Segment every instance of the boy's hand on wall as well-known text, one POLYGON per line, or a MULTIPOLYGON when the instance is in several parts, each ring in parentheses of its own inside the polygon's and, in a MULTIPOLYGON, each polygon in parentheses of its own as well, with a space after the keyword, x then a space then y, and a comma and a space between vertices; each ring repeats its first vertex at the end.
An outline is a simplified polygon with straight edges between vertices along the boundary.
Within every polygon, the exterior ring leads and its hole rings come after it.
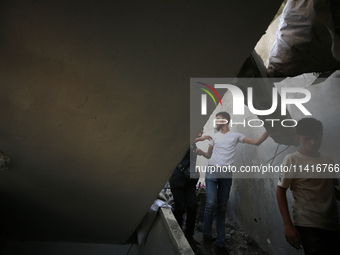
POLYGON ((196 152, 194 152, 198 155, 203 155, 203 151, 200 149, 196 149, 196 152))
POLYGON ((203 136, 202 139, 202 141, 206 140, 210 140, 208 141, 212 140, 212 137, 211 136, 203 136))

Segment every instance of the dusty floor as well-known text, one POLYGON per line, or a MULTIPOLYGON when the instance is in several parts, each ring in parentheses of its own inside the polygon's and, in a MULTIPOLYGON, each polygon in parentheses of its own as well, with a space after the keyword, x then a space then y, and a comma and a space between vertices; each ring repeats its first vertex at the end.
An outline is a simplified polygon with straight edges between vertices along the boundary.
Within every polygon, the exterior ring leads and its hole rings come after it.
MULTIPOLYGON (((227 218, 226 225, 226 246, 230 255, 269 255, 261 249, 253 238, 243 231, 240 228, 236 223, 231 221, 227 218)), ((201 231, 200 227, 197 227, 195 233, 194 238, 198 243, 198 250, 195 250, 195 254, 204 255, 216 254, 213 248, 210 252, 203 244, 203 235, 201 231)))
MULTIPOLYGON (((228 250, 228 255, 269 255, 261 249, 253 238, 243 231, 241 229, 236 222, 234 222, 227 217, 226 220, 226 246, 228 250)), ((205 201, 205 190, 201 188, 198 192, 198 203, 197 220, 194 237, 195 241, 197 241, 197 247, 194 251, 196 255, 217 255, 213 248, 209 249, 203 245, 203 237, 202 228, 204 211, 205 201)), ((164 189, 163 193, 165 196, 167 202, 172 206, 174 205, 172 195, 169 188, 166 193, 164 189)), ((215 221, 213 224, 213 232, 214 231, 215 221)), ((185 227, 185 222, 182 226, 185 227)))

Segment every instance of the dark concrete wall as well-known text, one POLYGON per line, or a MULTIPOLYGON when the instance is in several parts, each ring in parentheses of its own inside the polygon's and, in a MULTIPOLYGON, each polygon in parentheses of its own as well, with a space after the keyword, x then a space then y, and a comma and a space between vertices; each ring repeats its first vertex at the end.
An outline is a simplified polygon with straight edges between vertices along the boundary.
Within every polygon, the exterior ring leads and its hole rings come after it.
POLYGON ((280 5, 280 1, 220 1, 213 3, 205 1, 83 1, 3 0, 0 5, 0 148, 12 157, 10 171, 0 173, 0 191, 4 228, 10 235, 25 239, 94 242, 124 243, 131 236, 161 188, 184 153, 189 142, 189 77, 223 77, 234 76, 265 30, 280 5))

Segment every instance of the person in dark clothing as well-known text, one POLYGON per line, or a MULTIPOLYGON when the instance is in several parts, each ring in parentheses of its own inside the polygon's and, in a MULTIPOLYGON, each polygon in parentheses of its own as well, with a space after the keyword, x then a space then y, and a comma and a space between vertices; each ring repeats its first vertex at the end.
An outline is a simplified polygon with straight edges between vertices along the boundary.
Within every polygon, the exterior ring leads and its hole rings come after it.
POLYGON ((194 241, 193 237, 195 225, 196 217, 197 204, 196 195, 196 186, 199 176, 199 172, 197 176, 189 175, 194 172, 196 161, 197 156, 195 152, 197 148, 195 143, 206 140, 211 140, 211 136, 202 136, 204 130, 202 129, 195 140, 193 145, 190 146, 185 155, 174 171, 170 179, 170 186, 174 201, 174 208, 173 212, 176 219, 180 227, 182 228, 184 219, 183 219, 185 212, 187 213, 186 218, 185 235, 190 245, 193 246, 194 241))

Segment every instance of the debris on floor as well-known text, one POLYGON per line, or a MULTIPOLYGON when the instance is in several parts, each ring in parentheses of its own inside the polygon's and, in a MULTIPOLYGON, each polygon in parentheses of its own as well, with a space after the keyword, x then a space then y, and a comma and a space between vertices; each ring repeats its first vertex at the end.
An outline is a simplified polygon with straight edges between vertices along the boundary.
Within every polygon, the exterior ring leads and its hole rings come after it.
MULTIPOLYGON (((216 255, 220 254, 237 255, 269 255, 261 249, 257 243, 250 235, 243 231, 237 223, 233 221, 227 216, 225 222, 226 232, 226 244, 227 252, 217 252, 215 245, 215 243, 208 247, 203 244, 203 235, 202 231, 204 216, 204 211, 206 199, 205 192, 205 186, 198 184, 197 195, 198 205, 196 221, 195 233, 192 240, 188 240, 188 241, 196 255, 216 255)), ((172 206, 174 205, 173 197, 170 190, 170 186, 166 186, 162 192, 162 196, 167 203, 172 206)), ((214 219, 212 232, 216 233, 215 226, 216 228, 216 223, 214 219)), ((183 231, 185 231, 186 214, 184 214, 183 231)))
MULTIPOLYGON (((232 221, 227 218, 226 221, 226 245, 229 255, 268 255, 268 253, 264 252, 258 245, 256 241, 248 234, 241 230, 238 224, 232 221)), ((198 249, 193 249, 195 250, 195 254, 204 255, 217 254, 212 247, 211 252, 204 247, 203 242, 203 235, 199 226, 196 230, 194 237, 198 243, 197 245, 198 249)))

